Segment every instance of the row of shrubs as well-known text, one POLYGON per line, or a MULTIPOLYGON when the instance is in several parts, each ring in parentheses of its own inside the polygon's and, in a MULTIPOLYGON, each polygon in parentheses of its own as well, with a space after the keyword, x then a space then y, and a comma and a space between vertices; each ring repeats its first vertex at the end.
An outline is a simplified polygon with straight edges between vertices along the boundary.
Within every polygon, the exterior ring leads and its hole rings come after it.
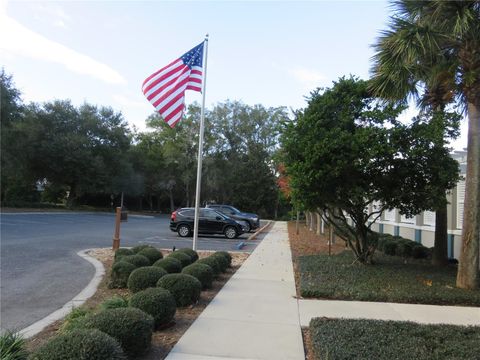
POLYGON ((181 249, 164 258, 162 253, 154 247, 142 245, 131 249, 117 249, 112 269, 110 287, 128 287, 132 294, 128 299, 117 296, 102 303, 98 309, 92 310, 81 308, 74 310, 67 318, 59 334, 30 357, 35 360, 88 359, 97 360, 135 358, 144 354, 149 350, 153 331, 167 327, 172 323, 177 307, 184 307, 196 303, 200 297, 201 290, 211 288, 214 277, 227 270, 231 265, 231 256, 226 252, 217 252, 206 258, 199 260, 196 252, 190 249, 181 249))
POLYGON ((378 238, 377 247, 378 250, 381 251, 387 255, 400 256, 406 258, 425 259, 431 257, 431 250, 421 244, 411 240, 404 238, 400 236, 394 236, 390 234, 377 233, 378 238))

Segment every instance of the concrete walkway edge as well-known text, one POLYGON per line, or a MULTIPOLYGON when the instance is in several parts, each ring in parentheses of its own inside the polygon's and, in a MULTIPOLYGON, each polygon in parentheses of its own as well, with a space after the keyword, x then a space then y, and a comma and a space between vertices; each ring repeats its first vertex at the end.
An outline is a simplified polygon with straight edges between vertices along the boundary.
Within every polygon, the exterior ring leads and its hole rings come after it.
POLYGON ((75 308, 81 305, 92 296, 94 295, 105 273, 105 269, 102 263, 98 260, 87 254, 92 249, 87 249, 77 252, 77 255, 89 262, 95 267, 95 274, 87 286, 70 301, 61 308, 55 311, 49 315, 27 327, 21 330, 20 333, 24 338, 28 338, 32 337, 54 322, 61 319, 70 313, 75 308))

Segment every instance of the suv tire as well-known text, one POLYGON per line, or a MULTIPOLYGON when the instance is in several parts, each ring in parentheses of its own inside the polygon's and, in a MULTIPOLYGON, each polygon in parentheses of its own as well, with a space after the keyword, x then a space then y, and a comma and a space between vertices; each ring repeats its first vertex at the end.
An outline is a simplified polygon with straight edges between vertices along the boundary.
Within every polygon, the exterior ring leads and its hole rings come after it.
POLYGON ((178 226, 177 231, 178 235, 181 237, 186 237, 190 235, 190 229, 187 225, 183 224, 182 224, 178 226))
POLYGON ((229 239, 233 239, 237 237, 238 235, 238 233, 234 226, 227 226, 224 231, 224 233, 225 237, 229 239))

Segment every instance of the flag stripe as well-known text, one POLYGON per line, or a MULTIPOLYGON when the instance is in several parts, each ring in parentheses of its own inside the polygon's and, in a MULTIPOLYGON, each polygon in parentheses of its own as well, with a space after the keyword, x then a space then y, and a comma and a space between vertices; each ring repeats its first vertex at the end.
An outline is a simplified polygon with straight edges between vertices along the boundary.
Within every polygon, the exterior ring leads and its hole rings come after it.
POLYGON ((142 91, 147 99, 155 108, 163 118, 168 125, 173 128, 182 118, 185 108, 185 90, 191 90, 201 92, 203 80, 203 69, 202 65, 203 59, 203 42, 180 57, 154 73, 145 79, 142 85, 142 91))

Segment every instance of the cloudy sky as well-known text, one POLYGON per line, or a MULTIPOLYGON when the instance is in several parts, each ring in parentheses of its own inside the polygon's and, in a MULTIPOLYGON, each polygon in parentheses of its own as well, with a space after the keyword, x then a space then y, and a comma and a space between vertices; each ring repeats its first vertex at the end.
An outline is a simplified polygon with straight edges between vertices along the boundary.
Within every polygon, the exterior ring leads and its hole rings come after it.
MULTIPOLYGON (((276 1, 208 1, 10 1, 0 0, 0 64, 6 72, 13 75, 16 85, 22 92, 24 100, 41 102, 56 99, 70 99, 77 105, 85 102, 109 106, 122 112, 129 123, 140 129, 145 129, 145 119, 154 110, 141 93, 141 84, 145 78, 201 42, 207 32, 209 37, 206 101, 208 107, 224 99, 239 100, 251 105, 282 106, 298 110, 306 105, 304 97, 317 87, 329 86, 340 76, 352 74, 368 79, 373 51, 371 47, 381 30, 385 29, 390 11, 387 1, 276 1)), ((452 145, 458 149, 466 146, 465 120, 461 138, 452 145)), ((187 91, 187 103, 201 100, 201 94, 187 91)), ((405 117, 415 114, 413 108, 405 117)))

